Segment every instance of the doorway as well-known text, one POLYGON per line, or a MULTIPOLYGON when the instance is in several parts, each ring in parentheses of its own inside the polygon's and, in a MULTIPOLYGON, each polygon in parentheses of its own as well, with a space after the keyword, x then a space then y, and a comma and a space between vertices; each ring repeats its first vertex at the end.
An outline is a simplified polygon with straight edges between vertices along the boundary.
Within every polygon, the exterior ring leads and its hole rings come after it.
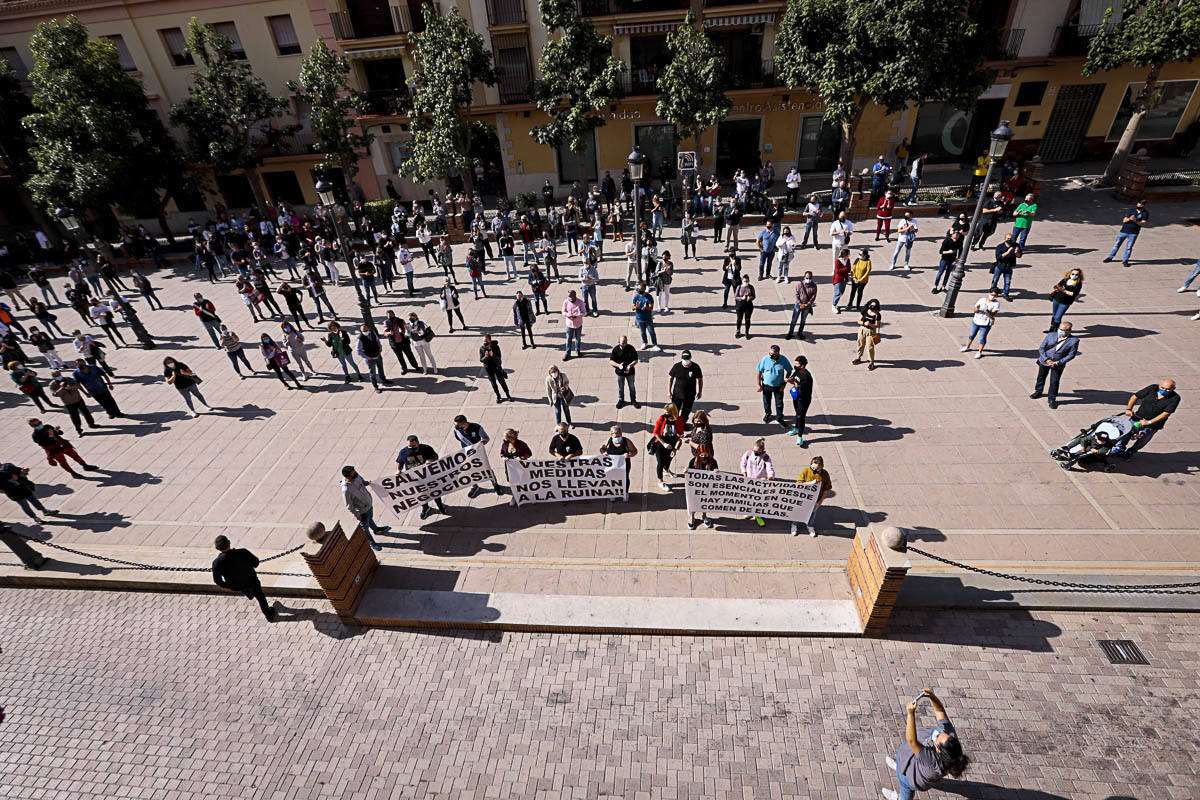
POLYGON ((1006 99, 987 99, 977 101, 976 108, 970 117, 970 121, 967 129, 962 162, 963 167, 974 166, 978 157, 987 153, 989 148, 991 132, 998 126, 1006 99))
POLYGON ((1038 154, 1043 162, 1050 163, 1074 161, 1077 157, 1104 87, 1102 84, 1082 84, 1059 87, 1054 106, 1044 131, 1038 154))
POLYGON ((760 148, 761 119, 750 120, 726 120, 718 123, 716 138, 716 174, 723 180, 731 179, 737 169, 743 169, 750 179, 761 169, 762 164, 760 148))
POLYGON ((472 136, 469 157, 472 166, 475 189, 487 200, 507 195, 506 183, 503 168, 504 160, 501 151, 495 125, 484 121, 474 121, 472 125, 472 136))
POLYGON ((800 142, 796 161, 797 167, 801 172, 818 171, 832 171, 837 162, 841 143, 841 126, 826 122, 820 114, 803 117, 800 124, 800 142))
POLYGON ((634 131, 635 145, 645 157, 645 175, 647 179, 655 179, 660 181, 673 177, 676 157, 675 124, 652 124, 636 126, 634 131))

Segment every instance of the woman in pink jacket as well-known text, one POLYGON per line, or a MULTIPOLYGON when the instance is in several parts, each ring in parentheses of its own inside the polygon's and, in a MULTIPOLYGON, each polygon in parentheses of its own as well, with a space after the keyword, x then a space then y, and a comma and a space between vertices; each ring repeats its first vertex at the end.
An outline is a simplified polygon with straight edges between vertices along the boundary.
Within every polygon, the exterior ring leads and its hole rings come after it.
MULTIPOLYGON (((752 449, 745 452, 741 459, 741 470, 743 475, 748 478, 759 479, 773 479, 775 475, 775 469, 770 456, 766 451, 765 440, 761 438, 756 440, 752 449)), ((759 526, 765 526, 765 520, 760 517, 753 517, 759 526)), ((751 519, 749 515, 744 519, 751 519)))

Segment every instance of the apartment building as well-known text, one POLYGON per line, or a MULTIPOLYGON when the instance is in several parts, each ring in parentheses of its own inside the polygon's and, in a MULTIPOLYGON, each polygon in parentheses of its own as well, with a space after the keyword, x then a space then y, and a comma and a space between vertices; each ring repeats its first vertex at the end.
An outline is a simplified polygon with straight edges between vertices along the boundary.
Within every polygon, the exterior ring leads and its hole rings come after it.
MULTIPOLYGON (((423 30, 422 4, 432 2, 443 12, 454 3, 492 50, 501 79, 495 87, 476 86, 473 115, 494 127, 494 135, 476 140, 472 154, 484 167, 483 184, 510 195, 539 189, 548 178, 556 187, 618 173, 635 143, 648 155, 651 175, 676 153, 673 125, 656 117, 655 79, 666 60, 666 38, 690 8, 729 57, 727 93, 734 105, 727 119, 700 137, 701 169, 727 177, 737 169, 770 159, 782 172, 796 164, 804 172, 825 173, 836 163, 841 131, 823 122, 821 98, 777 82, 774 69, 775 33, 786 6, 782 0, 749 3, 732 0, 578 0, 580 12, 614 40, 614 54, 627 64, 623 97, 604 111, 605 121, 582 156, 537 145, 528 133, 545 118, 529 101, 528 90, 545 38, 536 0, 277 0, 243 3, 204 0, 197 5, 161 0, 12 0, 0 3, 0 53, 15 64, 29 65, 28 35, 39 20, 74 12, 99 36, 111 36, 161 111, 185 94, 190 67, 179 35, 191 15, 212 23, 239 42, 259 74, 280 94, 298 69, 298 60, 318 36, 340 49, 352 64, 352 83, 367 93, 369 108, 360 121, 377 139, 360 165, 359 182, 367 198, 382 197, 389 177, 404 197, 423 197, 427 188, 395 177, 410 153, 406 120, 401 114, 412 69, 412 38, 423 30)), ((932 165, 967 163, 985 146, 987 135, 1002 118, 1010 120, 1016 135, 1009 152, 1050 162, 1107 157, 1129 116, 1129 103, 1144 73, 1132 68, 1085 78, 1079 74, 1088 45, 1112 0, 995 0, 981 21, 999 32, 989 64, 997 76, 971 114, 937 103, 917 104, 890 116, 875 106, 866 111, 858 131, 854 167, 861 167, 906 138, 913 150, 929 152, 932 165)), ((1154 153, 1173 153, 1175 138, 1200 115, 1200 64, 1171 64, 1162 71, 1162 98, 1143 125, 1140 143, 1154 153)), ((267 191, 282 200, 313 202, 312 156, 303 136, 293 151, 268 158, 267 191)), ((221 177, 221 191, 227 206, 245 205, 244 178, 221 177)), ((303 124, 306 110, 297 107, 295 114, 303 124)))

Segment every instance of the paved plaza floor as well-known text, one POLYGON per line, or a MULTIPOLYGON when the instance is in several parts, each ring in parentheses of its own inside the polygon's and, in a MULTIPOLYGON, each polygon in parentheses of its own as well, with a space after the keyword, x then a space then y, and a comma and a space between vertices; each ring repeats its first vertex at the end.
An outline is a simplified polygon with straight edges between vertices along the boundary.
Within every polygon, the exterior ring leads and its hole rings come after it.
POLYGON ((28 800, 208 800, 212 798, 379 800, 395 798, 597 800, 765 799, 874 800, 896 780, 883 761, 901 745, 905 704, 927 685, 941 696, 973 763, 964 776, 920 797, 1018 800, 1188 800, 1200 785, 1199 639, 1190 615, 1004 611, 906 612, 897 616, 886 639, 667 637, 431 632, 346 628, 317 601, 288 601, 278 623, 269 626, 245 598, 0 588, 2 702, 8 718, 0 725, 0 797, 28 800), (1096 643, 1100 639, 1133 639, 1147 655, 1149 666, 1111 666, 1096 643))
MULTIPOLYGON (((510 323, 513 292, 528 285, 501 280, 502 265, 493 263, 486 279, 488 297, 475 301, 463 286, 463 313, 470 328, 450 334, 433 294, 441 278, 419 260, 417 299, 392 293, 376 311, 418 312, 434 326, 438 376, 402 376, 387 352, 391 386, 377 394, 366 381, 345 385, 336 364, 319 343, 310 353, 321 375, 290 392, 264 373, 239 381, 223 353, 213 348, 189 306, 193 292, 202 291, 245 342, 279 324, 253 324, 229 280, 212 286, 182 263, 151 273, 168 310, 141 313, 159 348, 112 350, 117 399, 130 416, 77 439, 61 411, 40 415, 62 424, 85 458, 106 470, 77 480, 48 465, 23 422, 35 409, 9 386, 0 396, 2 459, 30 466, 44 502, 64 513, 43 525, 26 524, 15 505, 6 516, 22 532, 94 552, 162 563, 207 563, 217 533, 264 555, 292 547, 311 520, 351 522, 338 490, 339 468, 352 462, 368 479, 389 474, 409 432, 443 452, 453 451, 452 418, 460 412, 489 431, 494 464, 501 434, 515 427, 538 455, 545 452, 555 422, 543 389, 547 367, 562 366, 577 396, 572 415, 586 452, 596 452, 612 423, 619 422, 644 453, 635 459, 629 503, 584 502, 509 508, 506 497, 453 495, 450 515, 421 520, 411 511, 382 542, 384 562, 452 572, 456 589, 477 592, 764 597, 833 596, 845 592, 842 578, 828 568, 843 563, 856 528, 869 524, 906 526, 932 552, 981 564, 1031 571, 1138 572, 1148 583, 1194 574, 1200 564, 1200 401, 1200 324, 1191 320, 1200 298, 1174 292, 1200 256, 1200 229, 1183 219, 1196 211, 1181 203, 1154 205, 1130 267, 1103 263, 1124 207, 1110 195, 1051 181, 1014 279, 1013 302, 1003 304, 984 359, 959 352, 971 324, 968 313, 941 320, 930 289, 946 218, 923 218, 910 272, 887 270, 892 245, 874 241, 873 224, 862 222, 852 244, 871 247, 875 269, 865 294, 881 300, 884 320, 876 370, 853 364, 857 315, 830 311, 831 254, 823 228, 821 250, 799 250, 790 274, 812 269, 820 285, 806 342, 785 341, 794 286, 759 280, 752 339, 734 338, 733 312, 721 309, 720 250, 706 228, 697 260, 682 260, 676 229, 664 238, 677 266, 669 313, 656 320, 661 353, 643 351, 636 378, 641 408, 618 409, 609 352, 622 333, 639 342, 622 281, 626 264, 610 242, 601 269, 600 316, 584 322, 584 357, 561 363, 564 332, 556 312, 538 319, 538 349, 523 351, 510 323), (686 347, 705 372, 704 393, 696 407, 711 413, 720 468, 737 472, 740 456, 762 435, 782 478, 793 479, 813 455, 823 455, 835 489, 818 518, 819 538, 789 537, 783 523, 719 519, 715 530, 687 531, 682 483, 660 491, 644 444, 667 397, 667 371, 686 347), (1173 377, 1184 400, 1166 428, 1142 454, 1110 475, 1094 469, 1064 472, 1046 454, 1081 428, 1122 408, 1131 391, 1173 377), (1050 318, 1049 288, 1072 266, 1086 271, 1085 295, 1067 315, 1082 338, 1081 354, 1066 370, 1058 410, 1028 398, 1036 372, 1035 352, 1050 318), (816 385, 805 449, 775 423, 764 423, 753 367, 774 342, 786 357, 807 354, 816 385), (218 410, 190 420, 177 393, 161 382, 161 360, 171 354, 204 378, 203 393, 218 410), (482 332, 499 337, 515 402, 497 404, 477 359, 482 332)), ((974 254, 959 308, 968 310, 987 287, 986 254, 974 254)), ((331 292, 343 320, 358 321, 353 289, 345 284, 331 292)), ((754 274, 753 228, 743 232, 744 268, 754 274)), ((550 289, 551 310, 557 312, 569 283, 550 289)), ((51 567, 68 573, 85 569, 66 556, 51 567)), ((58 310, 68 331, 79 321, 70 309, 58 310)), ((579 261, 563 257, 563 276, 574 276, 579 261)), ((914 556, 916 572, 937 566, 914 556)))

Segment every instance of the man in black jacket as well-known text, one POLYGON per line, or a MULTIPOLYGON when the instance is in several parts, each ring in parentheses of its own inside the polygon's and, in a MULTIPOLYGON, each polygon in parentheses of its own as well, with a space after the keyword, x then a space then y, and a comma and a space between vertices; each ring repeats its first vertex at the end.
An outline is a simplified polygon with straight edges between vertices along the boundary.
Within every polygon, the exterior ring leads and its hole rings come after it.
POLYGON ((493 340, 489 334, 484 334, 482 343, 479 350, 480 362, 484 365, 487 376, 496 395, 497 403, 502 402, 500 391, 501 387, 507 400, 511 401, 512 397, 506 381, 505 372, 502 363, 502 353, 499 343, 493 340))
POLYGON ((536 320, 536 316, 533 306, 528 298, 522 292, 518 291, 513 306, 513 324, 519 329, 522 340, 522 350, 531 347, 536 348, 533 335, 532 326, 536 320), (528 343, 525 341, 528 335, 528 343))
POLYGON ((232 549, 229 539, 221 534, 214 541, 215 547, 220 553, 214 560, 212 565, 213 579, 217 586, 241 593, 249 598, 257 600, 264 615, 268 621, 275 621, 277 610, 269 606, 257 574, 255 570, 261 561, 245 548, 232 549))

